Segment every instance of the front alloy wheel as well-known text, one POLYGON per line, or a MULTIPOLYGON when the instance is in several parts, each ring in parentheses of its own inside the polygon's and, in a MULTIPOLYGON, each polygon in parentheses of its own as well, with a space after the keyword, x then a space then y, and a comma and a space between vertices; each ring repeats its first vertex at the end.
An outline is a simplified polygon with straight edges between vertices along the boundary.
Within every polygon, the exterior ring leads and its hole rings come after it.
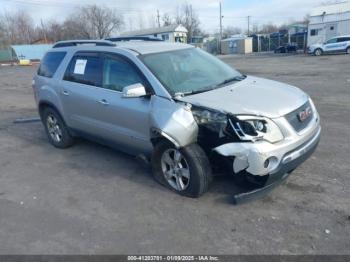
POLYGON ((315 56, 321 56, 322 54, 322 50, 320 49, 316 49, 314 53, 315 53, 315 56))
POLYGON ((212 175, 209 161, 203 149, 196 143, 180 148, 175 147, 172 143, 164 139, 160 141, 155 145, 152 157, 152 166, 154 178, 163 185, 181 195, 195 198, 200 196, 207 191, 212 180, 212 175))
POLYGON ((179 150, 171 148, 164 151, 161 160, 161 165, 163 174, 166 180, 170 186, 174 189, 178 191, 183 191, 188 187, 190 179, 190 171, 189 166, 186 160, 179 150))

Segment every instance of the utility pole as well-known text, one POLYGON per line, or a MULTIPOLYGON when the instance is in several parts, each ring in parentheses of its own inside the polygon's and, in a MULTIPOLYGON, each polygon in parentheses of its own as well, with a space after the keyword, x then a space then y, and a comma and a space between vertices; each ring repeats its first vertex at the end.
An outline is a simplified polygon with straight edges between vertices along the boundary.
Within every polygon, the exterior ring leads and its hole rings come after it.
POLYGON ((43 21, 41 18, 40 23, 41 21, 42 32, 43 30, 45 44, 49 43, 48 42, 46 34, 46 31, 44 27, 43 21))
POLYGON ((220 55, 221 53, 221 41, 223 36, 222 33, 223 33, 222 30, 222 18, 223 18, 222 14, 222 10, 221 1, 219 4, 221 5, 219 5, 220 7, 220 34, 219 45, 218 45, 220 50, 219 51, 220 55))
POLYGON ((157 19, 158 27, 160 27, 160 17, 159 10, 157 10, 157 19))
POLYGON ((247 30, 248 33, 248 37, 250 34, 250 17, 252 16, 248 16, 247 18, 248 26, 248 32, 247 30))

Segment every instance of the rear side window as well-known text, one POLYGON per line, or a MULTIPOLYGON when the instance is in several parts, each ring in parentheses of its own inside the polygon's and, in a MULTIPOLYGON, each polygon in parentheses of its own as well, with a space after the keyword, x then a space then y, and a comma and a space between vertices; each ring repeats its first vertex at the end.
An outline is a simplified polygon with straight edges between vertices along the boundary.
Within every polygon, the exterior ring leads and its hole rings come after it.
POLYGON ((337 42, 345 42, 350 41, 350 38, 346 37, 342 37, 344 38, 338 38, 337 42))
POLYGON ((100 56, 97 54, 78 54, 73 57, 65 73, 64 80, 78 83, 101 87, 102 71, 102 64, 100 56))
POLYGON ((44 57, 41 62, 40 66, 38 70, 38 75, 50 78, 52 78, 60 64, 64 58, 66 54, 66 52, 48 52, 44 57))

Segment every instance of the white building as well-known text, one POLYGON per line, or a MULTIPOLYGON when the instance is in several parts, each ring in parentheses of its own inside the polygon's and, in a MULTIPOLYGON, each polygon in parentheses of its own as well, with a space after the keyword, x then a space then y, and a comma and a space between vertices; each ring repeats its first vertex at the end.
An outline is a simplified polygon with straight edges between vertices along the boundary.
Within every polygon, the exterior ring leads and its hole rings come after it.
POLYGON ((141 30, 126 32, 125 32, 120 35, 124 37, 141 36, 154 37, 162 39, 165 41, 170 42, 178 42, 187 43, 187 36, 188 30, 184 27, 181 25, 169 25, 171 26, 160 27, 141 30))
POLYGON ((350 35, 350 1, 343 2, 329 5, 320 6, 311 11, 310 17, 310 21, 308 31, 308 45, 310 45, 318 43, 322 43, 333 37, 343 35, 350 35))

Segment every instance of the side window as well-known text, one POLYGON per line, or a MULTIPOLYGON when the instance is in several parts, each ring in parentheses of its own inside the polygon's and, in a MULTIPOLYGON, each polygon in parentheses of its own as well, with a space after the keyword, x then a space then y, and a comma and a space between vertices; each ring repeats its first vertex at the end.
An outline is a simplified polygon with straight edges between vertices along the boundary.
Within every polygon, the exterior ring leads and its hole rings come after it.
POLYGON ((350 41, 350 37, 340 37, 342 38, 338 38, 337 42, 346 42, 350 41))
POLYGON ((78 54, 73 57, 65 73, 64 80, 89 85, 101 87, 102 70, 101 65, 102 64, 100 56, 96 54, 78 54))
POLYGON ((138 83, 144 83, 144 81, 140 74, 134 66, 127 61, 122 58, 116 57, 106 56, 104 60, 103 67, 103 74, 102 87, 108 89, 121 92, 125 86, 127 86, 138 83))
POLYGON ((50 78, 52 78, 60 64, 64 58, 66 54, 66 52, 48 52, 44 57, 41 62, 40 66, 38 70, 38 75, 50 78))
POLYGON ((310 33, 311 36, 315 36, 318 35, 318 30, 316 29, 312 29, 310 33))
POLYGON ((328 44, 336 43, 337 42, 337 38, 333 38, 335 39, 331 39, 326 42, 328 44))

